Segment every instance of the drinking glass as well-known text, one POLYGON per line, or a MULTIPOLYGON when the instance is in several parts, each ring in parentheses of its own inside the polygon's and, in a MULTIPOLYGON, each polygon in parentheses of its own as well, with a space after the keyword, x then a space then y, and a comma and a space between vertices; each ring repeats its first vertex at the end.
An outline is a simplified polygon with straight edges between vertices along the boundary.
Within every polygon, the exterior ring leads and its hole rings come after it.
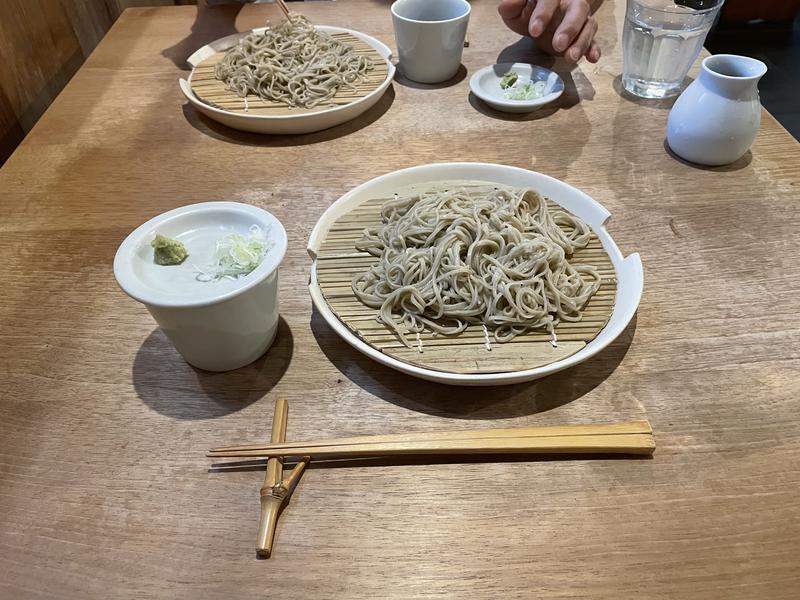
POLYGON ((628 0, 623 35, 624 68, 622 78, 623 87, 632 94, 646 98, 662 98, 677 95, 685 76, 701 50, 706 37, 724 0, 628 0))

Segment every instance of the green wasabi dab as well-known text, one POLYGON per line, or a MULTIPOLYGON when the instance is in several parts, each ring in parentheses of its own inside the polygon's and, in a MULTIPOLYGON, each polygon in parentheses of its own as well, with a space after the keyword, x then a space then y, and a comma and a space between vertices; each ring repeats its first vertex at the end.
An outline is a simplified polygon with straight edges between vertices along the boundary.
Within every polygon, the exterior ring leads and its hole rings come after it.
POLYGON ((515 71, 511 70, 502 77, 500 81, 500 86, 502 89, 506 89, 514 85, 518 79, 518 75, 515 71))
POLYGON ((172 239, 157 233, 151 245, 154 249, 154 263, 165 266, 181 264, 187 257, 188 253, 184 245, 179 240, 172 239))

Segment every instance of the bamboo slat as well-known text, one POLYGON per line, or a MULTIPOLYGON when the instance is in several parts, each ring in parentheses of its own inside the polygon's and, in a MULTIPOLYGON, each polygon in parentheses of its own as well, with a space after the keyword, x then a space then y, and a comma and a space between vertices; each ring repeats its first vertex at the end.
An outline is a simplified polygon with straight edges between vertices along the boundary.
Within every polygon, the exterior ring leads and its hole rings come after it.
MULTIPOLYGON (((585 308, 583 319, 577 323, 561 323, 556 328, 557 343, 553 345, 551 336, 546 331, 532 331, 500 345, 491 338, 487 350, 486 337, 481 327, 471 325, 458 336, 441 336, 428 331, 418 335, 407 332, 413 347, 407 347, 392 330, 376 321, 377 311, 362 304, 352 292, 351 283, 353 276, 365 270, 378 260, 367 253, 356 250, 355 245, 365 229, 380 225, 380 208, 389 198, 374 198, 366 201, 338 219, 330 228, 317 255, 317 280, 325 299, 333 312, 358 337, 382 352, 407 363, 435 370, 457 373, 493 373, 523 370, 539 367, 568 357, 580 350, 602 330, 612 313, 616 295, 616 275, 611 259, 594 233, 587 248, 577 251, 572 258, 573 262, 595 265, 603 279, 601 287, 585 308)), ((442 182, 430 188, 466 187, 474 194, 481 194, 496 186, 462 182, 442 182)), ((552 211, 565 209, 548 199, 548 208, 552 211)))
POLYGON ((382 85, 388 75, 386 60, 369 44, 349 33, 332 33, 332 37, 340 41, 351 44, 357 52, 372 59, 374 68, 368 72, 366 79, 356 85, 354 89, 341 89, 330 101, 309 109, 288 106, 284 103, 263 100, 253 95, 248 95, 245 100, 226 88, 224 82, 217 80, 214 74, 215 66, 224 57, 225 51, 213 54, 195 67, 190 78, 190 84, 193 91, 198 98, 209 105, 232 112, 269 116, 291 116, 322 111, 338 106, 349 104, 370 94, 382 85))

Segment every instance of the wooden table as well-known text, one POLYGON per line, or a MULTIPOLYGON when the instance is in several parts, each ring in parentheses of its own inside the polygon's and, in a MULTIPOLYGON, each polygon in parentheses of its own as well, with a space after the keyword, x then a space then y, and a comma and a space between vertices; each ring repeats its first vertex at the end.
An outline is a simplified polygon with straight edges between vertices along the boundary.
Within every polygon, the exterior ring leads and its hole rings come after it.
MULTIPOLYGON (((618 94, 624 2, 606 2, 599 14, 604 57, 598 66, 554 64, 568 85, 560 106, 517 118, 496 114, 468 97, 468 74, 498 58, 525 52, 496 16, 494 1, 475 1, 463 77, 451 86, 428 88, 398 80, 377 107, 350 125, 301 137, 261 137, 230 131, 203 118, 185 104, 177 85, 180 59, 204 43, 231 31, 234 13, 221 11, 191 32, 194 7, 128 10, 0 172, 0 254, 4 263, 0 311, 0 598, 399 598, 797 598, 800 594, 800 354, 798 316, 800 309, 800 147, 767 113, 751 154, 728 168, 698 169, 669 156, 663 145, 668 103, 637 103, 618 94), (432 161, 493 161, 538 170, 576 185, 603 203, 614 216, 610 229, 624 253, 641 252, 647 276, 638 318, 611 348, 587 363, 534 384, 492 389, 454 389, 422 382, 378 366, 340 341, 313 310, 306 288, 310 262, 304 249, 308 234, 325 207, 355 185, 385 172, 432 161), (131 229, 152 216, 185 203, 228 198, 268 208, 285 223, 291 243, 281 274, 282 318, 278 341, 265 357, 248 367, 224 375, 199 372, 184 364, 144 309, 117 289, 110 265, 117 246, 131 229), (648 418, 656 431, 658 450, 653 460, 562 460, 309 468, 279 525, 276 554, 268 563, 254 559, 255 530, 263 471, 210 474, 204 450, 219 443, 267 439, 275 398, 290 400, 289 438, 519 425, 603 422, 648 418)), ((387 1, 305 4, 302 9, 317 23, 355 27, 393 44, 387 1)), ((234 23, 239 30, 262 24, 275 8, 246 6, 234 23)))

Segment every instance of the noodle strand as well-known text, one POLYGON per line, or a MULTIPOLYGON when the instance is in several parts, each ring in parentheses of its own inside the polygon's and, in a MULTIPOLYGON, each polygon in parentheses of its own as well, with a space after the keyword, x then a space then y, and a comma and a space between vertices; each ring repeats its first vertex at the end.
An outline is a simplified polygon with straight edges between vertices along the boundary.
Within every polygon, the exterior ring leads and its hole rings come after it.
POLYGON ((592 232, 583 221, 563 210, 549 211, 545 199, 533 190, 495 190, 477 197, 462 189, 396 197, 382 205, 382 227, 366 231, 355 247, 379 258, 378 262, 353 278, 352 289, 362 303, 378 310, 378 321, 390 327, 408 347, 406 331, 418 334, 426 329, 445 335, 454 335, 465 330, 470 323, 486 327, 486 345, 489 350, 488 330, 492 330, 496 342, 506 342, 532 329, 543 328, 551 334, 555 345, 555 326, 562 321, 572 322, 581 321, 583 307, 600 287, 601 277, 594 266, 570 263, 569 259, 575 251, 588 245, 592 232))
POLYGON ((375 66, 369 58, 357 53, 353 46, 336 40, 328 34, 317 30, 305 16, 290 12, 289 18, 275 27, 269 27, 261 34, 252 33, 244 37, 236 46, 229 50, 215 67, 215 78, 225 82, 227 88, 246 100, 247 94, 253 94, 264 100, 280 102, 293 107, 312 108, 331 99, 342 88, 355 90, 357 83, 364 80, 368 71, 375 66))

